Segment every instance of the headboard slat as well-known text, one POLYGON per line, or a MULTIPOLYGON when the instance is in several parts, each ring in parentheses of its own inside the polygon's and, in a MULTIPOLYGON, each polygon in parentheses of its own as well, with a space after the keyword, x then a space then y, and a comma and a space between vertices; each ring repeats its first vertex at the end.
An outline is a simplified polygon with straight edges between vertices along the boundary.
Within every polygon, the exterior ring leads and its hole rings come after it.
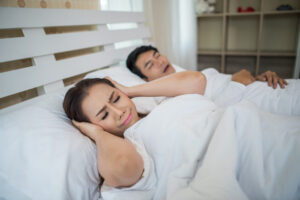
POLYGON ((145 18, 143 12, 130 12, 87 10, 59 9, 23 8, 0 7, 0 29, 4 29, 3 33, 9 32, 13 35, 4 34, 0 40, 0 62, 1 66, 0 79, 0 104, 10 99, 16 99, 18 103, 21 96, 32 89, 37 88, 38 95, 61 87, 74 81, 79 77, 83 77, 85 73, 105 67, 117 64, 121 61, 124 61, 129 53, 138 45, 145 42, 151 36, 148 28, 144 26, 145 18))
POLYGON ((0 7, 0 29, 21 28, 47 27, 60 26, 73 26, 101 24, 113 23, 144 22, 145 18, 142 12, 131 12, 109 11, 83 10, 50 9, 28 8, 16 8, 0 7))
POLYGON ((70 33, 59 34, 45 35, 30 37, 29 35, 22 38, 14 38, 0 39, 0 62, 4 62, 37 56, 52 54, 74 50, 81 49, 103 45, 117 42, 137 39, 141 39, 150 37, 150 31, 145 27, 139 27, 135 29, 106 31, 90 31, 70 33))
POLYGON ((5 86, 0 88, 0 98, 22 91, 41 86, 42 85, 60 80, 69 77, 76 75, 106 66, 112 65, 117 63, 125 59, 129 52, 133 50, 135 47, 131 47, 107 51, 100 52, 82 56, 78 57, 71 58, 55 62, 55 63, 42 64, 30 67, 12 71, 6 72, 0 74, 0 85, 5 86), (17 80, 22 80, 22 84, 17 80), (34 79, 31 77, 35 77, 34 79))

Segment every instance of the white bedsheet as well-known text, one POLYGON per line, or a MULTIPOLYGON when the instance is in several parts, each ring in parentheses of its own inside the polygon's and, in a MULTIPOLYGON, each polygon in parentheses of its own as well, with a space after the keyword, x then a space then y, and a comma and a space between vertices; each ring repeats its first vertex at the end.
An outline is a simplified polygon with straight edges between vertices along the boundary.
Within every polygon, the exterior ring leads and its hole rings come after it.
MULTIPOLYGON (((125 133, 128 138, 135 141, 142 142, 149 157, 153 159, 155 170, 147 175, 156 177, 156 184, 147 189, 153 191, 153 199, 157 200, 166 199, 300 199, 300 170, 298 165, 300 161, 300 117, 278 115, 262 112, 249 102, 242 102, 225 110, 219 108, 206 98, 199 95, 185 95, 165 101, 155 109, 134 128, 125 133)), ((130 194, 137 199, 152 199, 145 196, 142 189, 135 187, 134 190, 117 190, 123 196, 114 196, 114 199, 131 199, 130 194)))
POLYGON ((231 75, 219 73, 216 69, 209 68, 202 71, 207 78, 207 85, 205 95, 213 101, 219 106, 223 106, 224 107, 235 104, 243 100, 247 100, 253 103, 261 109, 265 111, 275 113, 277 114, 294 115, 300 116, 300 79, 287 79, 288 85, 282 90, 279 85, 276 89, 269 87, 267 82, 256 81, 246 86, 237 82, 231 81, 231 75))

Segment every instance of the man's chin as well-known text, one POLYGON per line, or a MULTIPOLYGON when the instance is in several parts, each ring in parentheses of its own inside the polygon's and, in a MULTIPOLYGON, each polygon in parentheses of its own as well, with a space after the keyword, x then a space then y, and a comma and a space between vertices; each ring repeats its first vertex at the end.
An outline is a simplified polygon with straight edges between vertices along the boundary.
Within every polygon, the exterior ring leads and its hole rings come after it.
POLYGON ((174 67, 173 66, 169 64, 169 65, 166 66, 163 72, 164 75, 168 75, 174 73, 175 71, 174 67))

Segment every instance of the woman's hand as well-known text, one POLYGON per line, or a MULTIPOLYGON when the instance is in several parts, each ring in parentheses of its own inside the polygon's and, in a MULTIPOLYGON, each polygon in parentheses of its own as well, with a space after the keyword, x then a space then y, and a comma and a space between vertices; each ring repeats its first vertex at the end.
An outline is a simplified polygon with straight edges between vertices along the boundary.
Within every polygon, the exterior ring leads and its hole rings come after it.
POLYGON ((279 84, 281 88, 285 88, 285 85, 289 85, 288 84, 285 79, 280 78, 275 72, 269 71, 267 71, 263 73, 257 76, 256 75, 256 80, 266 82, 266 81, 268 82, 268 86, 270 86, 271 88, 271 86, 275 89, 277 88, 277 84, 279 84))
POLYGON ((117 88, 123 92, 125 94, 130 97, 131 97, 130 94, 130 93, 129 89, 130 91, 129 87, 127 87, 121 84, 116 81, 115 81, 109 77, 107 76, 103 78, 107 79, 113 83, 116 87, 117 88))
POLYGON ((103 130, 100 126, 92 124, 93 123, 83 122, 78 122, 74 120, 72 120, 72 123, 85 135, 92 139, 92 140, 96 141, 96 139, 100 132, 104 131, 103 130))

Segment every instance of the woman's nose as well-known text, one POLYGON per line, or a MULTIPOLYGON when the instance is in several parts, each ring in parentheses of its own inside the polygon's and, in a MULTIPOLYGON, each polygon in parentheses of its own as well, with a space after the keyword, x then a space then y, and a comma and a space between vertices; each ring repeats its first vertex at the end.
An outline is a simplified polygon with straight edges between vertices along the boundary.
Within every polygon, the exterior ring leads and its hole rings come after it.
POLYGON ((121 117, 123 114, 124 113, 123 110, 122 110, 119 108, 111 104, 108 105, 108 106, 110 110, 116 114, 117 116, 121 117))

